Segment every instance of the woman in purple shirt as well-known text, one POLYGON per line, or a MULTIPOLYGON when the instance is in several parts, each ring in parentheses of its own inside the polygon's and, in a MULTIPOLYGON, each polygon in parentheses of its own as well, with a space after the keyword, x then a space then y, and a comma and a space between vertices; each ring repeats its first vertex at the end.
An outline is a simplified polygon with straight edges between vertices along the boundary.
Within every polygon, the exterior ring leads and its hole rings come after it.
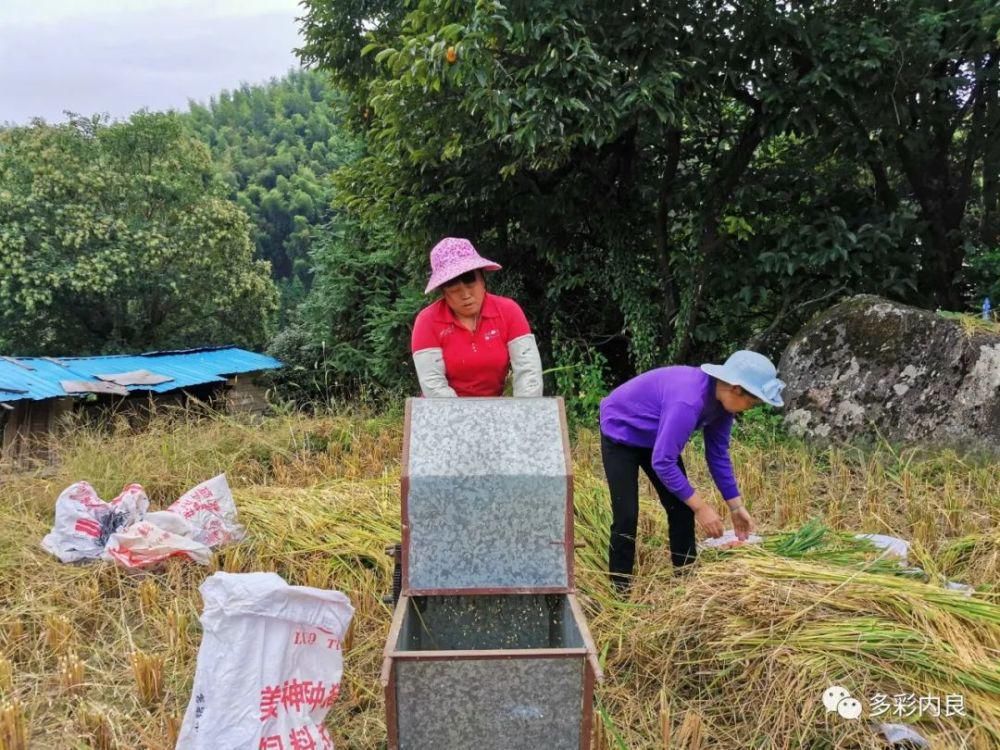
POLYGON ((769 358, 751 351, 737 351, 723 365, 679 366, 659 368, 639 375, 616 388, 600 404, 602 458, 610 492, 613 517, 609 549, 609 570, 613 583, 621 592, 628 588, 634 563, 638 510, 638 471, 641 467, 652 483, 667 514, 672 562, 678 568, 696 559, 695 520, 711 538, 723 535, 723 524, 718 514, 688 481, 680 454, 697 429, 703 432, 707 465, 714 481, 728 507, 738 539, 746 539, 756 525, 743 505, 729 455, 730 434, 735 415, 762 403, 782 407, 781 391, 784 386, 769 358))

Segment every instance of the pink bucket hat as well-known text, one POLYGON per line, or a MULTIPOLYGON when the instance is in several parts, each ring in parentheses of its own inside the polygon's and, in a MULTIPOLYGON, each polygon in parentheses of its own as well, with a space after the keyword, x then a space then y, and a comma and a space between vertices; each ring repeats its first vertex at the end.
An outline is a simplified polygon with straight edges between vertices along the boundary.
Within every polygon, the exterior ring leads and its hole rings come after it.
POLYGON ((490 271, 500 270, 502 266, 492 261, 481 257, 468 239, 447 237, 436 244, 430 253, 430 260, 432 273, 425 290, 426 295, 446 282, 472 270, 479 269, 490 271))

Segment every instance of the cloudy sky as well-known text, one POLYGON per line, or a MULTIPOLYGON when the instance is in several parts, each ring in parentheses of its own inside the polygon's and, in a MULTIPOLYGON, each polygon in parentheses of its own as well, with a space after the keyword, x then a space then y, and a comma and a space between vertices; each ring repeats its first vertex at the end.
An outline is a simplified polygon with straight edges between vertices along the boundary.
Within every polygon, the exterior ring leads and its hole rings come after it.
POLYGON ((296 18, 303 13, 296 0, 0 0, 0 122, 25 123, 37 115, 51 122, 64 120, 63 110, 86 114, 105 112, 119 119, 138 109, 185 109, 189 99, 204 101, 224 88, 233 88, 244 82, 257 83, 282 74, 298 63, 292 51, 300 43, 296 18))

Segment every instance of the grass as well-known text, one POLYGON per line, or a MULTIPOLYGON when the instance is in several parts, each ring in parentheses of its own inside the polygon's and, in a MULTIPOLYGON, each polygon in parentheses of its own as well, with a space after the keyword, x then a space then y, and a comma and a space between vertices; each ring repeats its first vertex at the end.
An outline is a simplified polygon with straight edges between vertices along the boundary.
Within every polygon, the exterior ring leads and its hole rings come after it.
MULTIPOLYGON (((820 692, 835 681, 857 694, 963 695, 968 717, 923 717, 917 728, 939 748, 995 748, 1000 742, 1000 465, 970 461, 950 452, 927 454, 880 447, 866 452, 840 446, 816 452, 784 439, 763 421, 741 427, 733 458, 749 506, 768 540, 763 548, 706 553, 691 574, 671 578, 665 521, 644 487, 636 584, 628 602, 613 597, 603 573, 610 513, 600 465, 598 435, 581 428, 573 441, 578 584, 607 678, 598 691, 595 748, 881 748, 870 724, 830 718, 820 702, 820 692), (910 539, 924 580, 899 576, 868 547, 852 542, 853 532, 887 533, 910 539), (946 578, 976 585, 973 598, 942 588, 946 578)), ((140 435, 121 425, 102 432, 79 426, 59 444, 56 467, 3 476, 0 512, 0 748, 172 748, 188 700, 200 638, 198 585, 213 571, 275 570, 293 584, 338 588, 349 595, 357 610, 342 695, 327 721, 338 748, 382 748, 386 724, 378 676, 391 613, 381 599, 391 588, 391 563, 383 548, 399 539, 398 477, 402 435, 399 418, 368 415, 307 417, 288 415, 253 424, 226 417, 177 413, 158 417, 140 435), (66 485, 85 478, 106 498, 131 481, 141 481, 158 510, 192 486, 221 471, 227 472, 248 537, 242 544, 218 551, 210 569, 174 560, 156 573, 131 573, 107 564, 64 566, 38 546, 51 525, 54 499, 66 485)), ((703 461, 694 454, 686 461, 696 486, 710 487, 703 461)))
POLYGON ((980 333, 991 334, 1000 333, 1000 321, 994 315, 989 319, 984 319, 980 313, 969 313, 942 311, 938 311, 938 315, 958 323, 962 328, 966 335, 970 336, 980 333))

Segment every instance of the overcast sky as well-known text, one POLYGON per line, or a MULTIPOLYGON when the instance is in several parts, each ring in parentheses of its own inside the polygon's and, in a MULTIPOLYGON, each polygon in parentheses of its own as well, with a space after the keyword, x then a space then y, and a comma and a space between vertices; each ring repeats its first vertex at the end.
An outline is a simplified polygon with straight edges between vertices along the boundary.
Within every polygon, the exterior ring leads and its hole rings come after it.
POLYGON ((300 44, 296 17, 303 13, 296 0, 0 0, 0 122, 25 123, 37 115, 51 122, 64 120, 63 109, 86 115, 105 112, 120 119, 140 108, 185 110, 189 99, 204 101, 226 88, 233 89, 243 82, 260 83, 298 64, 292 50, 300 44))

